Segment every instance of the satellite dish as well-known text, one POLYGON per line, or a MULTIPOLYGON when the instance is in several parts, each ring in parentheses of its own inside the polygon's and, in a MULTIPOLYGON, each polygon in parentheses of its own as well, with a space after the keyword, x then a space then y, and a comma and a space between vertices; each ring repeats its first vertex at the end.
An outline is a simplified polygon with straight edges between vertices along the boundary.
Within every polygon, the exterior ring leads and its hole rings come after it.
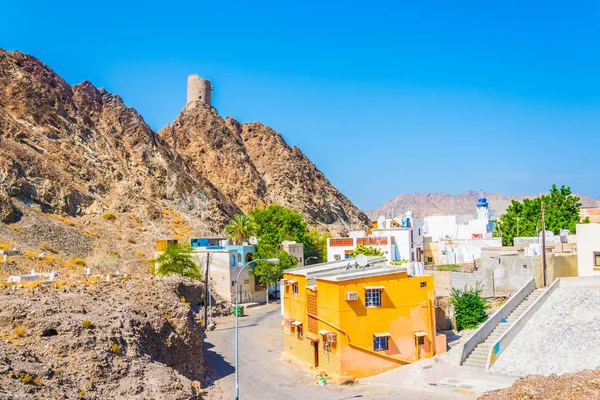
POLYGON ((256 245, 258 243, 258 239, 254 236, 251 236, 249 239, 249 243, 252 245, 256 245))
POLYGON ((363 254, 359 254, 356 258, 356 262, 358 266, 363 267, 367 266, 368 264, 368 257, 363 254))

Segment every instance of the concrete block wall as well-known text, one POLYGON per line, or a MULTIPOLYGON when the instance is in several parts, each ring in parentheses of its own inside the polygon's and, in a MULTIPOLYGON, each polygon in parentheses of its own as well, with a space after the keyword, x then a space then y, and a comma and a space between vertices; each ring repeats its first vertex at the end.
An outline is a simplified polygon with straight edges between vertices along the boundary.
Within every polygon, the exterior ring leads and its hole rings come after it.
POLYGON ((481 269, 472 273, 450 272, 451 288, 458 289, 475 289, 478 285, 482 290, 482 296, 486 297, 490 297, 494 296, 494 285, 491 271, 486 269, 481 269))

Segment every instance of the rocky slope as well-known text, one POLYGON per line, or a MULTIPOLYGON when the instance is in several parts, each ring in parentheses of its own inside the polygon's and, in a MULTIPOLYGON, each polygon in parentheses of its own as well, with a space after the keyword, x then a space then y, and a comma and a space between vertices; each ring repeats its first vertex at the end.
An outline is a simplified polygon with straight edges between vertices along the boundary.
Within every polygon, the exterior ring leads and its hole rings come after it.
POLYGON ((39 286, 14 290, 0 288, 0 338, 0 397, 14 399, 148 399, 180 400, 200 398, 200 380, 204 373, 202 346, 202 329, 191 306, 199 302, 202 289, 200 284, 181 279, 163 280, 130 280, 123 278, 119 281, 81 283, 57 281, 58 287, 45 287, 39 286))
MULTIPOLYGON (((392 208, 396 216, 411 210, 417 215, 421 217, 432 215, 472 215, 476 216, 476 203, 481 193, 473 191, 468 191, 457 195, 453 195, 442 193, 426 193, 400 194, 393 199, 386 202, 375 210, 364 211, 366 214, 375 219, 380 215, 387 215, 392 208)), ((496 210, 496 215, 498 216, 504 213, 513 200, 521 201, 526 198, 533 198, 539 195, 505 195, 490 193, 483 193, 489 202, 491 210, 496 210)), ((598 206, 600 201, 584 196, 580 196, 583 206, 598 206)))
POLYGON ((152 256, 153 241, 158 238, 218 235, 234 213, 274 203, 290 207, 303 213, 311 224, 341 227, 362 226, 369 220, 351 202, 338 192, 299 149, 288 146, 279 134, 261 124, 241 124, 233 119, 222 119, 214 108, 193 104, 184 109, 176 121, 157 135, 134 109, 126 106, 120 97, 85 82, 72 87, 38 59, 25 54, 0 50, 0 222, 0 248, 15 245, 38 252, 48 247, 62 257, 78 255, 98 260, 98 264, 118 264, 137 272, 146 268, 141 260, 152 256), (73 254, 73 249, 86 247, 85 254, 73 254))
POLYGON ((587 370, 559 375, 552 374, 548 376, 538 375, 530 375, 520 378, 509 388, 491 391, 486 393, 478 399, 483 400, 582 400, 595 400, 600 398, 600 369, 595 370, 587 370))
POLYGON ((359 226, 368 224, 368 218, 356 209, 349 200, 333 187, 321 171, 296 147, 290 147, 279 133, 260 123, 249 123, 243 124, 232 118, 222 119, 215 109, 197 102, 188 105, 173 123, 161 130, 158 134, 187 161, 205 176, 223 193, 234 201, 243 211, 273 203, 282 205, 302 212, 311 223, 330 225, 335 223, 340 227, 359 226))

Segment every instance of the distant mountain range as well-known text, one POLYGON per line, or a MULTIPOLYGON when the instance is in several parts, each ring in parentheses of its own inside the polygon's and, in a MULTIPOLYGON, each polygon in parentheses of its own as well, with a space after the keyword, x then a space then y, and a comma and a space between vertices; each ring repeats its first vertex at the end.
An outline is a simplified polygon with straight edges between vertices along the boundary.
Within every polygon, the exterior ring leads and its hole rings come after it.
MULTIPOLYGON (((380 215, 389 215, 391 209, 396 217, 411 209, 416 216, 423 217, 433 215, 476 215, 476 203, 481 193, 474 191, 467 191, 457 195, 452 195, 444 193, 424 193, 400 194, 391 200, 387 201, 375 210, 368 210, 364 212, 372 219, 376 219, 380 215)), ((496 215, 499 216, 505 213, 512 200, 516 200, 521 201, 526 198, 533 198, 540 195, 506 195, 491 193, 484 193, 491 210, 496 210, 496 215)), ((580 201, 584 207, 600 206, 600 200, 578 195, 581 199, 580 201)))

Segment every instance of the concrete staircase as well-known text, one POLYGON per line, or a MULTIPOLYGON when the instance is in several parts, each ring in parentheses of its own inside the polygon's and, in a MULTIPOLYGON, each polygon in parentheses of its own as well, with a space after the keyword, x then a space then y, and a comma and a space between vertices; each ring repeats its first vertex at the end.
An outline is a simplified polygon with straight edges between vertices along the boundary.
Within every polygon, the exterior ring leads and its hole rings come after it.
POLYGON ((462 365, 471 368, 479 370, 485 370, 487 362, 490 352, 497 341, 510 327, 532 304, 536 300, 544 293, 545 289, 536 289, 526 298, 510 313, 506 319, 506 322, 499 323, 487 337, 484 341, 480 342, 468 356, 462 365))

